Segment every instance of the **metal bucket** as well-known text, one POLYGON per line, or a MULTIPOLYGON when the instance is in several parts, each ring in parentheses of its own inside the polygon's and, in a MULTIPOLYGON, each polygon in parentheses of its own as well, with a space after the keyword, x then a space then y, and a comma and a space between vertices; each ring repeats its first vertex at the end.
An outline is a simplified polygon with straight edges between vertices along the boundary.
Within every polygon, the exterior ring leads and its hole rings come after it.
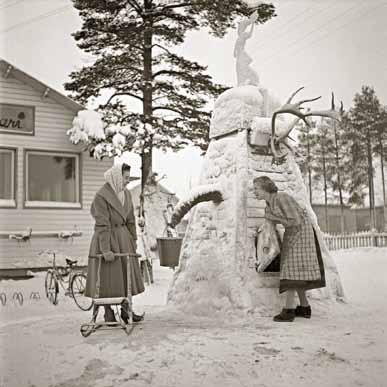
POLYGON ((182 242, 182 238, 174 237, 161 237, 157 239, 158 252, 160 261, 160 266, 164 266, 172 268, 178 266, 179 262, 179 258, 181 247, 182 242))

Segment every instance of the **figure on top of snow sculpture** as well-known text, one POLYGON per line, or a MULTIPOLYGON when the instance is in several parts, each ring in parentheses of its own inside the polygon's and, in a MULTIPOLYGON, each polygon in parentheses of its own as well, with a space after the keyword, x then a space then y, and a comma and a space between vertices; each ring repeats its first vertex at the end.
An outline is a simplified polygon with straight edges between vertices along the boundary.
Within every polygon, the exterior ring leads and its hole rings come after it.
POLYGON ((252 85, 259 86, 259 77, 257 73, 250 65, 252 63, 252 59, 247 53, 245 49, 246 41, 251 37, 253 33, 254 25, 258 17, 258 12, 253 12, 249 18, 245 18, 240 21, 238 27, 238 37, 235 44, 234 49, 234 57, 236 58, 236 62, 237 82, 238 86, 247 85, 252 85), (250 25, 250 29, 248 32, 247 29, 250 25))

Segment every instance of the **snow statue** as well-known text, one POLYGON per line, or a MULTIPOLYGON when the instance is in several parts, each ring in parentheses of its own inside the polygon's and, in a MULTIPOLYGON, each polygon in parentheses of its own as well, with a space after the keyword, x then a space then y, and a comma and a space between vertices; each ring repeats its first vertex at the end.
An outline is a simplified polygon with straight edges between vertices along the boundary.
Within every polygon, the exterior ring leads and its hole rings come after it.
MULTIPOLYGON (((258 13, 256 9, 250 16, 249 18, 245 18, 240 21, 238 27, 238 37, 235 43, 234 50, 234 56, 236 59, 236 63, 237 85, 240 86, 248 85, 257 86, 259 91, 263 98, 262 114, 269 115, 280 104, 271 96, 269 96, 268 91, 264 86, 260 84, 259 77, 256 71, 251 67, 252 59, 245 50, 246 42, 253 35, 254 25, 258 17, 258 13)), ((247 5, 256 7, 261 3, 253 4, 249 4, 247 5)))
POLYGON ((240 21, 238 27, 238 37, 235 44, 234 51, 234 56, 236 59, 236 64, 237 82, 238 86, 245 85, 252 85, 259 86, 259 77, 255 70, 250 66, 252 59, 245 50, 246 41, 251 37, 253 33, 254 25, 258 17, 258 12, 253 12, 249 18, 245 18, 240 21), (247 30, 250 25, 249 32, 247 30))
POLYGON ((252 311, 266 315, 278 309, 281 301, 279 293, 279 272, 269 266, 261 272, 256 270, 256 245, 257 229, 264 221, 265 202, 257 199, 253 191, 253 178, 268 175, 281 190, 291 194, 301 206, 307 210, 313 222, 320 244, 324 263, 327 287, 308 292, 309 296, 323 301, 341 299, 343 292, 337 269, 326 247, 314 213, 311 207, 301 173, 286 138, 296 122, 279 121, 278 117, 284 112, 297 116, 297 121, 311 115, 322 115, 334 117, 335 111, 329 111, 300 113, 301 104, 310 100, 292 103, 295 93, 282 107, 278 108, 270 115, 265 115, 264 99, 257 85, 241 85, 228 90, 220 95, 216 102, 210 125, 210 142, 197 187, 176 205, 171 223, 175 224, 191 209, 190 219, 180 253, 180 264, 175 274, 168 296, 169 303, 189 313, 202 315, 238 311, 252 311))

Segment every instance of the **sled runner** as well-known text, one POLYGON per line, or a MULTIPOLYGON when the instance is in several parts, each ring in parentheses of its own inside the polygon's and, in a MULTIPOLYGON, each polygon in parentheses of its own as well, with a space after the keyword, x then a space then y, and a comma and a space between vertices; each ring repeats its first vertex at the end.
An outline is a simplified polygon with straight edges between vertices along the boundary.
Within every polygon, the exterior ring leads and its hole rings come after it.
POLYGON ((139 257, 139 254, 119 254, 115 254, 115 257, 127 257, 127 277, 128 297, 117 297, 101 298, 99 297, 100 281, 100 272, 103 255, 91 256, 90 258, 98 259, 98 265, 96 289, 96 293, 93 299, 93 311, 91 321, 81 325, 80 330, 83 337, 87 337, 98 329, 108 329, 116 327, 119 328, 124 329, 128 335, 133 331, 135 323, 133 322, 132 309, 131 279, 131 268, 129 259, 139 257), (127 303, 128 316, 129 316, 127 325, 124 321, 119 313, 115 314, 118 316, 118 322, 113 322, 97 321, 98 312, 100 306, 117 306, 123 306, 127 303))

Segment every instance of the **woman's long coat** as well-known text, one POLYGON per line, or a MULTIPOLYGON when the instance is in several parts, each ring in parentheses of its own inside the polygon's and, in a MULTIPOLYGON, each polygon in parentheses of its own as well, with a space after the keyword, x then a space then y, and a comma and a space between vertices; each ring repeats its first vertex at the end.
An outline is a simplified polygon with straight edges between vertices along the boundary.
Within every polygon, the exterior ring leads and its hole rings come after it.
MULTIPOLYGON (((107 252, 136 254, 136 239, 137 239, 133 204, 130 192, 125 189, 125 200, 123 206, 109 183, 105 183, 103 187, 97 192, 91 206, 91 214, 95 221, 94 233, 91 242, 89 251, 88 270, 85 295, 89 297, 125 297, 128 295, 127 286, 127 258, 117 258, 111 262, 107 262, 102 258, 100 274, 100 285, 99 294, 96 293, 96 286, 98 274, 98 260, 91 257, 107 252)), ((138 258, 130 258, 131 276, 131 292, 133 296, 144 291, 144 285, 139 265, 138 258)))
POLYGON ((265 217, 277 223, 281 223, 285 228, 284 236, 281 251, 280 276, 280 292, 292 289, 309 289, 325 287, 325 276, 323 263, 319 243, 314 229, 307 213, 291 196, 285 193, 272 193, 266 209, 265 217))

